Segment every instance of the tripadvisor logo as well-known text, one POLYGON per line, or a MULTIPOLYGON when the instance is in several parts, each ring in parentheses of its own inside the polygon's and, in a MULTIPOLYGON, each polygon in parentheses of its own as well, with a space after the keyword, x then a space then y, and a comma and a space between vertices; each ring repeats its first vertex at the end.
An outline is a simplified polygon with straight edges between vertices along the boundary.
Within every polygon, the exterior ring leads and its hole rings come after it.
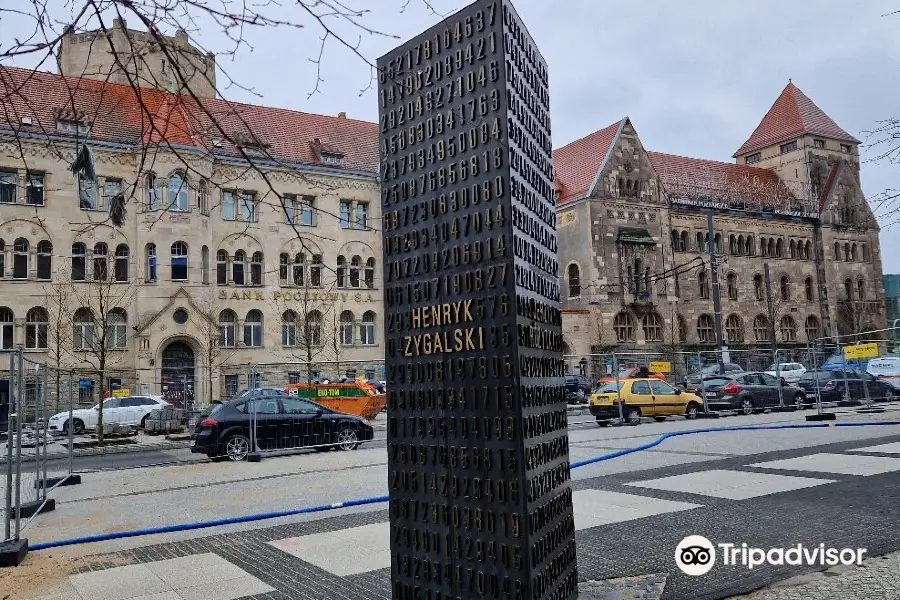
POLYGON ((820 544, 813 546, 798 544, 788 547, 777 547, 767 549, 752 547, 747 544, 723 543, 714 544, 703 536, 693 535, 685 538, 676 546, 675 561, 680 570, 688 575, 699 576, 708 573, 717 562, 717 548, 723 566, 740 566, 750 569, 765 565, 819 566, 854 565, 861 565, 867 550, 863 548, 833 548, 820 544))

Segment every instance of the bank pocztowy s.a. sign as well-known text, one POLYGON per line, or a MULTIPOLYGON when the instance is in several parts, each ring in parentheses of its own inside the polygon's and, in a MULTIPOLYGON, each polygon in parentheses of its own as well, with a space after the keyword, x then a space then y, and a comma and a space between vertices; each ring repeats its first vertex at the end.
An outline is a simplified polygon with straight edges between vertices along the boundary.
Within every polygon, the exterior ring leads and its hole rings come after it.
MULTIPOLYGON (((273 291, 269 296, 270 300, 299 301, 306 299, 310 301, 375 302, 374 296, 368 292, 339 293, 333 292, 308 292, 303 290, 295 291, 273 291)), ((267 299, 267 295, 263 291, 253 290, 232 291, 218 290, 218 300, 253 300, 262 301, 267 299)))

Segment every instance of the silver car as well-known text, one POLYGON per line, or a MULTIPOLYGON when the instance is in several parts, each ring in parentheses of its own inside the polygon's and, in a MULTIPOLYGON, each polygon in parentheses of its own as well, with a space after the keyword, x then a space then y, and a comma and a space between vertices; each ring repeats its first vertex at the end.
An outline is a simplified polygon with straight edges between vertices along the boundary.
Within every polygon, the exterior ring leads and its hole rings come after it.
POLYGON ((699 371, 690 374, 686 377, 685 384, 685 388, 690 391, 696 390, 700 385, 701 381, 701 377, 724 374, 729 375, 745 372, 739 365, 731 363, 724 363, 724 372, 720 373, 719 364, 714 364, 705 366, 699 371))

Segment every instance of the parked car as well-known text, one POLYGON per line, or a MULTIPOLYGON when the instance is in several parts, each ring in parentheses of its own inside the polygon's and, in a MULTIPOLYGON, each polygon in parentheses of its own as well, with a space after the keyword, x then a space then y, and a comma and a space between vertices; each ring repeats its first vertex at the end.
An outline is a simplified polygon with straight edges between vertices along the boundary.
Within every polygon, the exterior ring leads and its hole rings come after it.
POLYGON ((892 356, 887 356, 868 360, 867 372, 880 380, 887 382, 896 390, 900 390, 900 357, 892 356))
POLYGON ((239 392, 234 398, 245 398, 253 395, 257 396, 268 395, 287 395, 283 388, 263 387, 264 388, 245 389, 239 392))
POLYGON ((801 388, 773 376, 766 372, 750 372, 724 376, 712 376, 704 378, 701 388, 704 399, 708 407, 713 410, 737 410, 745 415, 781 406, 782 400, 785 407, 792 405, 800 409, 808 404, 807 395, 801 388))
POLYGON ((582 401, 587 398, 591 391, 591 386, 586 377, 581 375, 567 374, 565 377, 565 386, 567 395, 571 397, 573 401, 582 401))
POLYGON ((622 414, 627 422, 637 424, 642 416, 652 417, 658 421, 664 421, 668 416, 683 415, 689 419, 694 419, 702 408, 703 400, 698 396, 673 387, 664 381, 652 378, 638 378, 619 381, 618 394, 615 381, 601 387, 590 396, 590 410, 600 426, 605 426, 619 418, 619 397, 622 403, 622 414))
POLYGON ((776 378, 783 378, 789 383, 794 384, 799 381, 806 369, 802 364, 794 362, 783 362, 781 363, 773 364, 764 372, 776 378))
MULTIPOLYGON (((103 401, 103 424, 113 424, 123 426, 136 426, 143 427, 152 410, 170 405, 161 396, 125 396, 121 397, 108 398, 103 401)), ((99 404, 91 408, 72 410, 72 416, 73 434, 81 434, 88 430, 96 429, 99 416, 99 404)), ((48 421, 48 433, 53 434, 68 433, 69 421, 69 411, 52 415, 48 421)))
POLYGON ((898 396, 892 385, 863 371, 855 369, 828 370, 807 371, 798 382, 798 386, 805 392, 810 399, 815 398, 817 390, 823 402, 858 404, 865 401, 868 393, 868 398, 874 401, 889 401, 898 396))
POLYGON ((819 366, 819 370, 827 371, 846 368, 851 369, 867 370, 869 359, 854 359, 848 360, 844 359, 843 354, 839 352, 831 355, 819 366))
MULTIPOLYGON (((619 380, 637 377, 639 372, 642 367, 630 367, 632 368, 621 369, 618 374, 618 378, 619 380)), ((616 376, 606 376, 598 380, 598 387, 616 381, 616 376)), ((663 380, 668 379, 664 373, 648 373, 646 377, 663 380)))
POLYGON ((701 382, 701 378, 712 375, 727 375, 745 372, 739 365, 731 363, 724 363, 724 370, 720 374, 720 369, 718 364, 714 364, 708 365, 697 371, 688 375, 685 381, 685 388, 693 391, 697 389, 701 382))
POLYGON ((333 449, 350 450, 356 449, 363 442, 373 440, 373 429, 362 418, 337 412, 305 399, 282 394, 232 400, 214 407, 209 416, 197 423, 190 452, 205 454, 211 458, 226 457, 234 461, 244 460, 252 450, 250 446, 252 421, 256 420, 255 435, 257 447, 261 450, 281 450, 299 448, 314 448, 320 452, 333 449))

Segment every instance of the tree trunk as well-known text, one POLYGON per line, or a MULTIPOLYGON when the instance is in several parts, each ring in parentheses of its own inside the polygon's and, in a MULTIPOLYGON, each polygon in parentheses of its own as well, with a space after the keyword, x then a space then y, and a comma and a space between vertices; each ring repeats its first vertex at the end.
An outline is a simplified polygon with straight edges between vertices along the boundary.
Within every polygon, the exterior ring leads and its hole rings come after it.
POLYGON ((105 366, 102 362, 99 371, 99 377, 100 381, 99 392, 100 400, 98 406, 97 436, 98 444, 101 448, 104 444, 103 417, 103 405, 105 400, 104 393, 105 366))

